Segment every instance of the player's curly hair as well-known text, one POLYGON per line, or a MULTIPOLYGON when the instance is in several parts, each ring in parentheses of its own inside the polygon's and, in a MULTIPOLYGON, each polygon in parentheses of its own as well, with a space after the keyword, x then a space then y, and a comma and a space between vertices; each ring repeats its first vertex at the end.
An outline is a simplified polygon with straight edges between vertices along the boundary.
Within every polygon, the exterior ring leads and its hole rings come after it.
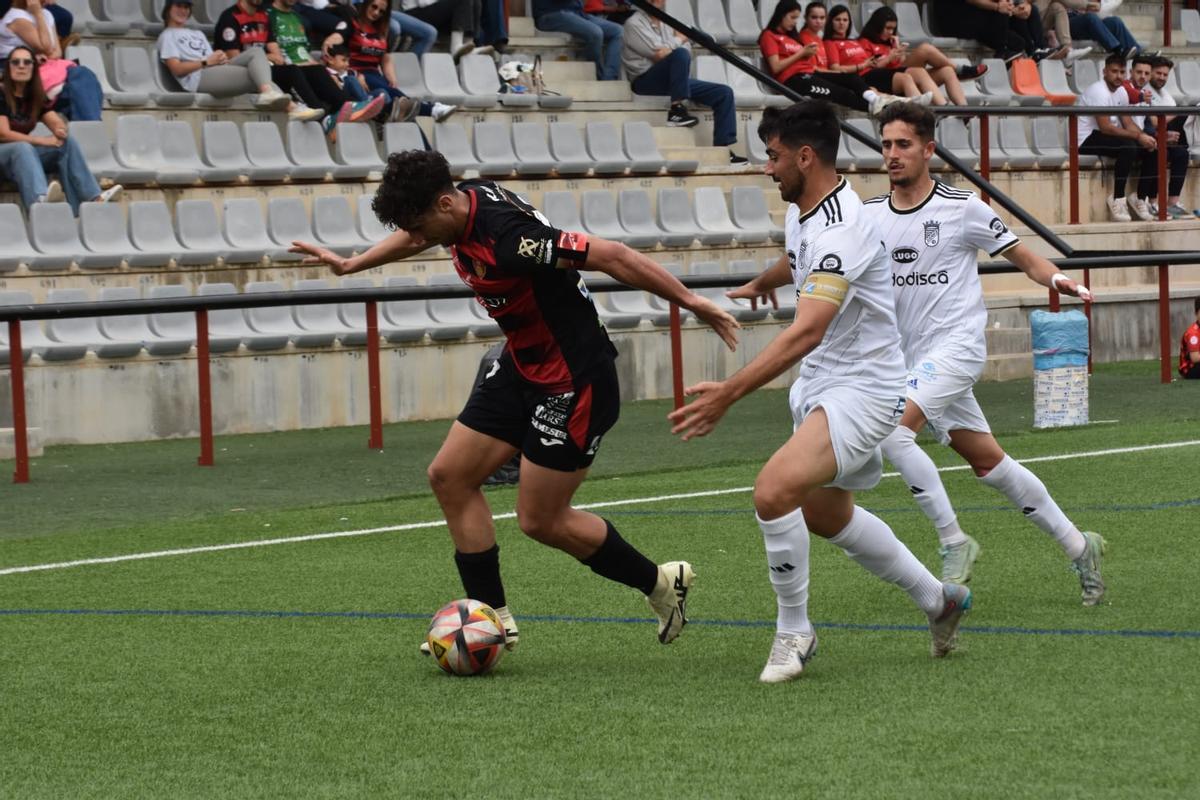
POLYGON ((936 119, 933 113, 926 107, 910 101, 892 103, 885 107, 878 116, 880 130, 889 123, 899 121, 909 124, 916 135, 924 143, 932 141, 934 137, 936 119))
POLYGON ((407 230, 422 215, 430 209, 437 197, 453 189, 453 182, 448 163, 443 155, 435 151, 412 150, 390 154, 382 179, 372 202, 372 210, 385 226, 407 230))
POLYGON ((833 108, 827 101, 808 99, 782 109, 772 107, 765 110, 757 130, 760 139, 765 143, 775 136, 786 147, 797 149, 805 145, 811 147, 821 161, 829 166, 836 162, 840 137, 839 121, 833 108))

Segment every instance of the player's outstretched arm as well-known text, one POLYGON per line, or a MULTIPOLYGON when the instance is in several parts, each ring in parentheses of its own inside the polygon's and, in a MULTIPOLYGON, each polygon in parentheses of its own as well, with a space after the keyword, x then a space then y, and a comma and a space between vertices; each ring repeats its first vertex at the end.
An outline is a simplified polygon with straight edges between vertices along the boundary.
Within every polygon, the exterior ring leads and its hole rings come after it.
POLYGON ((745 367, 724 382, 704 382, 688 388, 686 394, 697 398, 687 405, 670 413, 667 417, 672 424, 672 433, 682 434, 683 440, 706 435, 713 430, 730 406, 736 401, 782 374, 819 345, 827 329, 839 310, 840 303, 804 297, 798 300, 794 321, 745 367))
POLYGON ((620 243, 594 238, 589 240, 589 250, 585 268, 601 272, 624 284, 648 291, 693 313, 717 333, 731 350, 736 350, 737 340, 736 330, 741 326, 731 315, 717 307, 715 303, 687 289, 676 277, 649 258, 620 243))
POLYGON ((792 283, 792 277, 787 255, 783 254, 773 265, 745 284, 726 292, 726 296, 732 299, 748 299, 766 303, 776 289, 792 283))
POLYGON ((415 244, 408 233, 403 230, 397 230, 386 238, 359 255, 351 257, 342 257, 330 250, 319 245, 301 241, 293 241, 289 252, 305 254, 305 258, 302 263, 306 265, 327 264, 336 275, 347 275, 406 258, 424 251, 434 245, 430 243, 415 244))
POLYGON ((1087 287, 1071 279, 1059 271, 1055 265, 1022 244, 1017 244, 1003 253, 1006 259, 1023 271, 1030 279, 1042 285, 1068 295, 1077 297, 1089 303, 1093 300, 1093 294, 1087 287))

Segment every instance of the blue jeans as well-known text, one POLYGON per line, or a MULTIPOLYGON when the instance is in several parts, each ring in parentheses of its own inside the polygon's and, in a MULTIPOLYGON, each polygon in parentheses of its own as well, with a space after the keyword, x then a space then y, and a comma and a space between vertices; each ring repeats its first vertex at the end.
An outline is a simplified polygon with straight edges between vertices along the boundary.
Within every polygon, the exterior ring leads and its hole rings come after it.
MULTIPOLYGON (((389 86, 386 78, 380 71, 364 71, 362 74, 367 83, 370 94, 382 93, 388 101, 384 114, 390 114, 392 101, 407 96, 400 90, 389 86)), ((418 113, 419 116, 430 116, 432 111, 432 102, 421 101, 418 113)))
POLYGON ((1137 42, 1119 17, 1111 16, 1103 19, 1093 12, 1083 14, 1071 12, 1068 17, 1071 35, 1074 39, 1095 40, 1107 51, 1119 51, 1124 52, 1132 48, 1142 49, 1141 45, 1137 42))
POLYGON ((420 55, 430 50, 437 39, 437 29, 431 25, 410 15, 397 11, 392 11, 389 32, 394 37, 405 35, 411 38, 411 52, 420 55))
POLYGON ((690 79, 691 53, 685 48, 676 48, 671 54, 654 64, 651 68, 630 83, 633 93, 645 95, 669 95, 673 103, 689 99, 698 104, 712 107, 714 114, 713 146, 725 146, 737 142, 735 104, 733 90, 727 85, 690 79))
POLYGON ((481 13, 480 30, 476 31, 474 41, 477 46, 483 46, 508 43, 508 35, 507 26, 504 11, 504 0, 484 0, 481 13))
POLYGON ((623 43, 623 27, 599 16, 570 11, 555 11, 536 17, 535 26, 540 30, 567 33, 583 41, 586 55, 596 66, 596 72, 598 80, 615 80, 619 78, 620 59, 623 43))
POLYGON ((67 78, 62 90, 54 103, 53 110, 70 120, 77 121, 96 121, 101 119, 103 96, 101 87, 94 73, 88 68, 76 65, 67 71, 67 78))
POLYGON ((36 146, 26 142, 0 143, 0 172, 17 185, 24 205, 28 209, 48 192, 47 173, 57 173, 67 201, 77 217, 81 203, 95 199, 100 193, 100 188, 86 163, 83 153, 74 139, 70 137, 59 147, 36 146))

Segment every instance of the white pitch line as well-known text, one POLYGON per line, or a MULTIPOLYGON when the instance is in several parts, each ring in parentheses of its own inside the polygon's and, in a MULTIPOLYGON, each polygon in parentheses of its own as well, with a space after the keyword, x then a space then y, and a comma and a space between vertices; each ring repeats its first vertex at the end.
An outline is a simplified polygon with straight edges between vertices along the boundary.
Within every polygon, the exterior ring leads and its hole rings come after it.
MULTIPOLYGON (((0 569, 0 576, 94 565, 176 556, 333 539, 439 527, 445 525, 444 519, 390 526, 223 544, 174 549, 15 567, 0 569)), ((725 489, 701 491, 597 502, 574 506, 583 510, 661 502, 751 492, 753 487, 738 487, 725 489)), ((1098 457, 1200 445, 1200 440, 1186 441, 1026 458, 1019 460, 1022 464, 1098 457)), ((937 468, 940 473, 967 470, 968 464, 937 468)), ((492 516, 494 520, 514 519, 517 514, 510 512, 492 516)), ((883 477, 899 477, 899 472, 884 473, 883 477)))

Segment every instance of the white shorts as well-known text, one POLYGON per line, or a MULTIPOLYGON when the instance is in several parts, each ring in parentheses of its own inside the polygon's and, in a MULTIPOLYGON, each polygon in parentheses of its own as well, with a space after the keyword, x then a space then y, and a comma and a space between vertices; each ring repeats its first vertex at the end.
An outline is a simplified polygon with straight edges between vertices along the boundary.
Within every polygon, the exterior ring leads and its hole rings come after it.
POLYGON ((789 401, 795 428, 817 408, 823 409, 827 418, 838 471, 828 486, 853 491, 867 490, 877 485, 882 476, 881 442, 894 430, 902 415, 905 402, 905 397, 867 394, 858 385, 805 386, 803 380, 796 380, 791 387, 789 401))
POLYGON ((930 432, 943 444, 948 444, 950 431, 965 430, 990 433, 990 428, 973 393, 976 377, 951 367, 946 359, 932 355, 918 361, 908 373, 907 398, 919 406, 927 419, 930 432))

